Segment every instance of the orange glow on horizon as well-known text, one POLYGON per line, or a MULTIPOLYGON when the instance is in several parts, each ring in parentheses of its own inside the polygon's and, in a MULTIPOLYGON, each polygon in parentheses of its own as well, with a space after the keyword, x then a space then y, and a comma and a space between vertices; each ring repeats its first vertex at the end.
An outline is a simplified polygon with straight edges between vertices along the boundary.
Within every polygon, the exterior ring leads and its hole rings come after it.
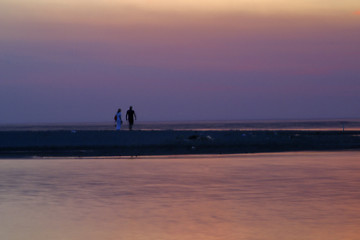
POLYGON ((360 15, 360 10, 356 11, 353 13, 356 15, 360 15))

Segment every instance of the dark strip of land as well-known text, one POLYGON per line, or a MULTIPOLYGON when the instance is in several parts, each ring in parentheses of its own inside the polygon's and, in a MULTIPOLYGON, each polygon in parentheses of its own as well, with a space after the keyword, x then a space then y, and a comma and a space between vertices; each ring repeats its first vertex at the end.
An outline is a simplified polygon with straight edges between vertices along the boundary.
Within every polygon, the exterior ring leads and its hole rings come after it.
POLYGON ((4 131, 0 132, 0 158, 17 157, 29 157, 38 156, 42 157, 51 156, 129 156, 152 155, 200 154, 221 154, 244 153, 271 152, 298 151, 313 151, 352 150, 360 149, 360 131, 237 131, 172 131, 167 131, 4 131))

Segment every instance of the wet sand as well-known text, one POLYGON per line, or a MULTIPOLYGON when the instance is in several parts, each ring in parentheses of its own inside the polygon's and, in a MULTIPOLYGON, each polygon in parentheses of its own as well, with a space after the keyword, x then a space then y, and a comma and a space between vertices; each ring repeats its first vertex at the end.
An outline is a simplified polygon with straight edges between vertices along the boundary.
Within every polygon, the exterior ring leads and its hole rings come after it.
POLYGON ((360 235, 360 161, 360 151, 342 151, 340 152, 299 152, 222 155, 163 156, 91 158, 79 158, 2 159, 0 163, 0 239, 9 240, 134 240, 312 240, 358 240, 360 235))
POLYGON ((195 154, 219 154, 242 153, 301 151, 320 151, 356 149, 360 149, 360 131, 242 131, 173 131, 166 131, 53 131, 6 131, 0 132, 0 157, 64 156, 123 156, 158 155, 195 154))

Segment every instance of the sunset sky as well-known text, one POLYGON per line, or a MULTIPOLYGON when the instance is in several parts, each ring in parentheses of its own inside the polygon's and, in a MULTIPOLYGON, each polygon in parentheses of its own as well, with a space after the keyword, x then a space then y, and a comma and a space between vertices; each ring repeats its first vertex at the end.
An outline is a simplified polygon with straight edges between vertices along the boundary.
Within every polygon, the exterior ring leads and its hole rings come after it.
POLYGON ((167 1, 163 0, 75 0, 0 0, 0 123, 93 122, 111 121, 118 107, 125 109, 132 105, 141 121, 198 120, 298 119, 347 118, 360 118, 360 0, 335 1, 331 0, 212 0, 202 1, 180 0, 167 1))

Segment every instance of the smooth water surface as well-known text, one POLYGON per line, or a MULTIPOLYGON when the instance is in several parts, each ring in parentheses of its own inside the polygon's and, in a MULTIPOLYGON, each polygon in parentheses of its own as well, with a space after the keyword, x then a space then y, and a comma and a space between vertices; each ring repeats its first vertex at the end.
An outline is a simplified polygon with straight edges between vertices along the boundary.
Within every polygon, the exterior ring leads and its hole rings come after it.
POLYGON ((266 240, 347 239, 360 239, 360 152, 311 152, 307 153, 287 153, 215 156, 153 157, 111 159, 107 158, 85 159, 48 159, 0 160, 0 239, 13 240, 118 240, 124 239, 153 240, 195 239, 200 240, 224 239, 231 240, 266 240))
MULTIPOLYGON (((194 121, 172 122, 136 122, 134 126, 134 130, 213 130, 244 130, 248 131, 255 130, 308 130, 331 131, 360 131, 360 119, 330 119, 328 120, 268 120, 230 121, 194 121)), ((107 122, 105 123, 84 123, 40 124, 16 124, 0 125, 0 131, 68 131, 92 131, 115 130, 115 126, 113 122, 107 122)), ((129 126, 125 123, 121 130, 127 130, 129 126)))

